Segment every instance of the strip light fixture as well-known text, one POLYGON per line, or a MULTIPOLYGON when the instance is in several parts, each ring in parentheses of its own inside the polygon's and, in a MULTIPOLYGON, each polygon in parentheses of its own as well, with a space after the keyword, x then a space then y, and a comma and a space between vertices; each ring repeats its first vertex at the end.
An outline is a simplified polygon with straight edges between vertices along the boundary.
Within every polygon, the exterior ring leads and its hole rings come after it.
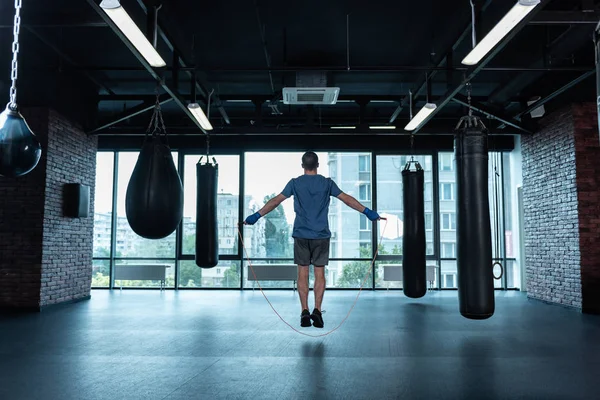
POLYGON ((154 47, 127 13, 118 0, 102 0, 100 6, 107 15, 117 26, 120 30, 140 53, 143 57, 151 66, 156 68, 165 67, 166 63, 154 47))
POLYGON ((513 7, 495 26, 471 51, 461 62, 465 65, 476 65, 518 24, 531 12, 540 4, 540 0, 519 0, 513 7))
POLYGON ((420 127, 429 116, 438 106, 434 103, 426 103, 422 109, 411 119, 404 129, 407 131, 412 131, 420 127))
POLYGON ((356 126, 331 126, 330 129, 334 129, 351 130, 356 129, 356 126))
POLYGON ((194 102, 195 103, 189 103, 187 107, 203 129, 208 131, 209 130, 214 130, 212 125, 199 104, 194 102))
POLYGON ((382 125, 380 126, 369 126, 369 128, 374 130, 377 129, 392 130, 396 129, 396 126, 392 125, 382 125))

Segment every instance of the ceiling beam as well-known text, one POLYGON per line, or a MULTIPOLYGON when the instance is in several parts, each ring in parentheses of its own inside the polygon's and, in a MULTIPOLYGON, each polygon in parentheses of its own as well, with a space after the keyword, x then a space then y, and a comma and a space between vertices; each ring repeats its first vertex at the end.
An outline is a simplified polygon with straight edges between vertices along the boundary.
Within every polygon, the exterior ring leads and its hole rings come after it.
POLYGON ((150 74, 160 85, 164 91, 168 93, 185 114, 191 119, 202 132, 206 133, 206 132, 187 107, 186 102, 175 87, 172 86, 164 80, 158 70, 155 70, 144 58, 139 52, 130 42, 96 2, 93 0, 86 0, 90 6, 109 26, 150 74))
MULTIPOLYGON (((489 99, 488 103, 492 103, 502 106, 506 105, 506 100, 515 93, 521 93, 528 86, 544 77, 544 71, 540 70, 551 64, 555 64, 559 68, 561 64, 565 66, 571 63, 571 55, 580 48, 586 45, 592 29, 586 26, 577 25, 572 27, 564 34, 547 46, 529 66, 529 71, 517 71, 502 82, 489 94, 489 99)), ((580 72, 587 72, 594 67, 587 67, 586 70, 580 72)), ((589 43, 591 49, 592 46, 591 39, 589 43)))
MULTIPOLYGON (((97 134, 102 131, 113 126, 136 116, 144 113, 155 108, 156 104, 156 98, 146 101, 139 105, 126 110, 121 113, 116 117, 110 120, 100 124, 101 125, 87 133, 90 134, 97 134)), ((161 94, 158 100, 161 105, 165 104, 173 100, 168 94, 161 94)))
MULTIPOLYGON (((457 68, 451 65, 444 67, 444 63, 448 64, 448 60, 453 58, 452 54, 459 46, 472 32, 472 21, 469 21, 459 36, 448 50, 442 53, 438 53, 436 58, 432 63, 433 65, 427 70, 430 72, 428 78, 431 81, 438 71, 443 70, 447 71, 448 67, 457 68)), ((415 85, 412 90, 413 98, 413 105, 418 98, 421 92, 426 88, 427 83, 427 79, 424 75, 415 85)), ((393 123, 403 109, 409 106, 411 96, 405 95, 400 104, 390 119, 389 123, 393 123)), ((492 0, 486 0, 484 4, 482 0, 474 0, 478 6, 479 12, 484 12, 492 2, 492 0)), ((469 68, 460 68, 460 69, 465 71, 469 68)))
POLYGON ((504 124, 512 127, 516 129, 521 131, 523 133, 530 134, 533 132, 526 127, 520 122, 505 114, 500 110, 490 108, 479 102, 471 100, 470 106, 467 97, 461 94, 456 94, 452 100, 457 103, 469 107, 469 105, 472 109, 481 113, 492 119, 498 120, 504 124))
POLYGON ((597 10, 589 11, 540 11, 530 22, 530 24, 537 25, 570 25, 585 24, 596 25, 600 19, 600 14, 597 10))
POLYGON ((468 69, 460 83, 449 89, 442 98, 442 99, 436 102, 437 106, 424 122, 421 127, 412 132, 417 133, 421 131, 425 125, 435 117, 462 89, 496 56, 530 21, 550 0, 541 0, 540 4, 526 17, 516 26, 487 54, 483 58, 480 63, 468 69))
MULTIPOLYGON (((48 40, 45 36, 38 32, 37 29, 30 25, 25 25, 25 29, 31 33, 43 43, 56 53, 59 57, 67 63, 77 68, 79 65, 78 63, 65 53, 56 45, 48 40)), ((91 81, 101 89, 112 95, 114 93, 106 84, 95 77, 92 73, 88 71, 82 70, 81 73, 87 77, 91 81)), ((109 79, 100 72, 95 73, 100 74, 105 81, 109 79)))
MULTIPOLYGON (((196 93, 201 95, 207 102, 209 97, 210 90, 208 89, 209 83, 197 75, 202 71, 196 69, 196 75, 189 69, 191 65, 185 58, 184 54, 176 44, 164 26, 159 15, 157 26, 159 36, 160 36, 167 46, 176 56, 175 58, 181 67, 179 70, 186 74, 189 79, 194 81, 196 88, 196 93)), ((211 97, 212 101, 224 119, 228 124, 229 119, 226 112, 221 103, 219 96, 213 93, 211 97)), ((137 2, 146 13, 148 12, 146 4, 143 0, 138 0, 137 2)))
MULTIPOLYGON (((400 127, 393 129, 370 129, 367 124, 357 125, 355 129, 332 129, 328 127, 315 126, 311 127, 304 126, 266 125, 259 126, 258 124, 251 126, 245 124, 237 126, 215 126, 214 130, 210 132, 211 137, 226 136, 255 136, 288 135, 332 136, 351 137, 364 135, 369 136, 395 136, 402 137, 411 135, 400 127)), ((147 128, 141 125, 136 126, 121 127, 115 126, 98 133, 99 136, 143 136, 147 128)), ((422 131, 421 135, 454 135, 456 120, 446 120, 436 122, 422 131)), ((198 131, 189 126, 180 126, 168 125, 169 136, 203 136, 198 131)), ((490 134, 497 136, 514 136, 523 132, 511 128, 502 130, 496 129, 490 129, 490 134)))
MULTIPOLYGON (((596 70, 591 70, 569 82, 565 85, 554 91, 550 94, 530 105, 526 108, 517 114, 513 118, 518 121, 519 121, 526 115, 530 113, 534 110, 544 105, 555 98, 578 84, 588 78, 596 74, 596 70)), ((506 127, 504 123, 500 125, 499 124, 498 129, 502 129, 506 127)))

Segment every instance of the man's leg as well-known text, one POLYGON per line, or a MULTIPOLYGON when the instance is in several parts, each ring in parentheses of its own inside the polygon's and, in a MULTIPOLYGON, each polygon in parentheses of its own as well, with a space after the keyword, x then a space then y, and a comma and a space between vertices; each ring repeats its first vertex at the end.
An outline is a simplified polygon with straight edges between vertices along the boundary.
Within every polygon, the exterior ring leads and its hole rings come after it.
POLYGON ((325 276, 325 266, 315 266, 314 269, 315 280, 314 285, 315 307, 317 310, 321 311, 322 302, 323 300, 326 283, 325 276))
POLYGON ((309 267, 302 265, 298 265, 298 282, 297 284, 298 288, 298 292, 300 299, 302 310, 308 310, 308 301, 309 285, 308 281, 309 275, 309 267))

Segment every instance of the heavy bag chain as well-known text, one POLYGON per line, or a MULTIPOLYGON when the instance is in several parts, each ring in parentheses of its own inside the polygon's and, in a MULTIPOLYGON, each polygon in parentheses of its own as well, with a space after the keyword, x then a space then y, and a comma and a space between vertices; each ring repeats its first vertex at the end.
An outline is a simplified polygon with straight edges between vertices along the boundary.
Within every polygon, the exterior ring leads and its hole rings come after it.
POLYGON ((153 137, 158 137, 163 135, 168 143, 167 132, 163 117, 158 90, 158 84, 155 92, 156 96, 156 100, 154 110, 149 124, 146 133, 146 138, 149 134, 153 137))
POLYGON ((481 130, 483 134, 487 133, 487 128, 480 118, 474 115, 471 103, 471 83, 469 82, 466 84, 467 88, 468 110, 468 115, 462 117, 459 121, 455 129, 457 131, 466 129, 471 128, 476 128, 481 130))
POLYGON ((16 83, 18 75, 18 64, 19 42, 19 36, 21 20, 20 13, 22 6, 22 0, 15 0, 15 12, 13 30, 13 34, 14 38, 12 46, 12 54, 13 56, 11 68, 11 81, 9 107, 11 110, 16 111, 17 109, 17 92, 16 83))

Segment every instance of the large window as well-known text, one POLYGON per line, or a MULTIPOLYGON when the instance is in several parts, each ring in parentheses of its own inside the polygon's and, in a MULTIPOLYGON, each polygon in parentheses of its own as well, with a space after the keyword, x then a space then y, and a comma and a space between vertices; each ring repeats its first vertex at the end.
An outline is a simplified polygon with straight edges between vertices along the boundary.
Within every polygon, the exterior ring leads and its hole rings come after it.
MULTIPOLYGON (((146 239, 139 236, 132 230, 127 220, 125 209, 126 193, 129 182, 138 158, 139 153, 135 152, 120 152, 118 156, 117 214, 116 229, 116 258, 130 258, 175 259, 175 232, 163 239, 157 240, 146 239)), ((173 153, 173 158, 176 166, 178 157, 177 153, 173 153)))
MULTIPOLYGON (((239 156, 224 155, 215 157, 218 164, 217 214, 217 219, 219 243, 219 254, 238 254, 239 194, 239 156)), ((183 237, 182 250, 183 254, 195 254, 196 226, 196 200, 197 196, 196 171, 199 155, 186 155, 184 159, 184 200, 183 237)))
POLYGON ((92 269, 92 286, 97 287, 109 287, 110 268, 113 204, 113 183, 114 161, 114 153, 110 152, 98 152, 96 158, 96 184, 94 192, 95 196, 94 205, 94 228, 93 257, 95 258, 92 269))
MULTIPOLYGON (((378 234, 383 234, 382 245, 379 249, 379 254, 389 260, 388 264, 401 264, 402 250, 402 241, 404 233, 404 217, 402 171, 411 156, 377 156, 376 160, 377 166, 377 210, 381 216, 388 219, 383 221, 378 224, 379 229, 378 234), (382 230, 385 225, 385 231, 382 230)), ((428 255, 434 255, 433 238, 433 199, 425 197, 425 220, 427 245, 426 250, 428 255)), ((424 169, 425 188, 433 183, 433 176, 431 156, 419 156, 414 158, 424 169)), ((383 282, 381 275, 385 269, 382 264, 376 271, 376 287, 392 287, 389 282, 383 282)))
MULTIPOLYGON (((197 267, 194 260, 196 217, 196 165, 200 155, 173 152, 176 165, 181 160, 181 171, 184 188, 184 215, 180 229, 162 240, 147 240, 136 235, 129 226, 125 213, 125 193, 138 156, 136 152, 98 152, 95 197, 93 264, 93 287, 202 288, 251 288, 259 286, 249 276, 246 253, 254 264, 293 264, 294 199, 290 198, 252 226, 244 226, 242 233, 247 253, 239 247, 238 223, 261 208, 271 198, 279 194, 290 180, 304 173, 300 166, 301 152, 249 152, 242 154, 216 156, 219 167, 217 203, 219 262, 215 268, 205 269, 197 267), (165 270, 165 281, 115 279, 123 269, 140 267, 165 270)), ((409 159, 407 155, 375 155, 369 153, 322 152, 318 154, 320 163, 319 173, 334 180, 341 190, 359 200, 363 205, 379 212, 387 221, 372 221, 331 196, 328 217, 331 234, 330 263, 325 269, 328 288, 358 288, 368 274, 377 239, 384 234, 375 265, 375 274, 368 276, 365 288, 402 288, 402 281, 384 281, 384 271, 402 267, 404 223, 402 170, 409 159), (377 168, 371 168, 374 155, 377 168)), ((457 202, 454 158, 452 152, 415 156, 425 171, 424 194, 427 268, 428 280, 437 288, 452 289, 457 287, 457 202), (432 171, 432 165, 437 165, 437 171, 432 171)), ((495 259, 502 261, 505 267, 505 278, 495 281, 495 287, 519 287, 521 283, 521 270, 518 256, 519 236, 516 182, 519 174, 512 154, 490 153, 489 176, 490 215, 495 259), (496 204, 499 214, 495 217, 496 204)), ((292 288, 295 283, 291 281, 260 281, 261 286, 269 288, 292 288)), ((314 276, 311 268, 311 285, 314 276)))

